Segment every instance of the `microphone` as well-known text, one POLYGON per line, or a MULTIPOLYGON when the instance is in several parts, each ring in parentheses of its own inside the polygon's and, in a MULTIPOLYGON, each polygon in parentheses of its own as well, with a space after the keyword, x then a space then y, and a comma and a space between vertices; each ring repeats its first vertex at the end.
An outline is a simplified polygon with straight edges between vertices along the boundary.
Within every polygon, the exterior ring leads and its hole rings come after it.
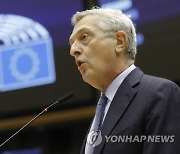
POLYGON ((29 125, 41 115, 45 112, 47 112, 49 108, 53 106, 58 103, 62 103, 75 95, 74 94, 73 92, 70 92, 64 96, 60 98, 55 102, 51 104, 43 110, 37 115, 27 123, 23 126, 11 136, 7 139, 1 144, 0 143, 0 148, 12 138, 16 135, 26 127, 29 125))

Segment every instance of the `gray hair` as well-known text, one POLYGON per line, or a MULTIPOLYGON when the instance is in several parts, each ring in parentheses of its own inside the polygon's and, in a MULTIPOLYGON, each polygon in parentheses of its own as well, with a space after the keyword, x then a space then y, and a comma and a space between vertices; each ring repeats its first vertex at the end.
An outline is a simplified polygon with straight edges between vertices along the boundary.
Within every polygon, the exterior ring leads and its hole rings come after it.
POLYGON ((94 7, 94 8, 80 12, 76 12, 73 16, 71 20, 72 25, 74 26, 83 18, 88 15, 94 15, 98 16, 97 26, 103 30, 106 35, 106 36, 110 36, 114 34, 118 31, 124 31, 127 37, 127 43, 126 52, 129 58, 135 60, 136 52, 137 54, 136 45, 136 31, 134 26, 129 16, 123 13, 119 10, 116 10, 104 8, 100 8, 94 7))

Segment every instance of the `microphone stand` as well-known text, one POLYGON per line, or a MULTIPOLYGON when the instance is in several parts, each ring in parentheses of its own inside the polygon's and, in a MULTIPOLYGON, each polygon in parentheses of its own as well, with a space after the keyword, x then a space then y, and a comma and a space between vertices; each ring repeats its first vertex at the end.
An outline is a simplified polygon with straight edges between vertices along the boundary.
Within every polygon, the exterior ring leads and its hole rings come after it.
POLYGON ((16 135, 26 127, 29 125, 40 116, 45 112, 47 112, 49 108, 53 106, 58 103, 61 103, 74 96, 74 93, 71 92, 69 93, 64 96, 60 98, 55 102, 51 104, 42 111, 27 123, 23 126, 17 131, 2 143, 0 144, 0 148, 12 138, 16 135))

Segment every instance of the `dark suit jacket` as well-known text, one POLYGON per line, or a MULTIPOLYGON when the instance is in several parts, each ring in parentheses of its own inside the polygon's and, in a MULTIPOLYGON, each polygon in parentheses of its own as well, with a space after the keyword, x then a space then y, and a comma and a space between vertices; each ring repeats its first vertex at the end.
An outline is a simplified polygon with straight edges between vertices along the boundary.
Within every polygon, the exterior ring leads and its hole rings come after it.
MULTIPOLYGON (((102 136, 102 140, 101 144, 95 147, 94 154, 180 154, 180 88, 174 83, 168 80, 161 78, 146 75, 138 68, 136 68, 128 75, 120 86, 114 97, 105 119, 103 125, 101 129, 102 136), (128 136, 137 137, 146 136, 146 137, 150 136, 151 138, 155 137, 156 139, 152 141, 147 140, 131 142, 128 140, 124 142, 115 140, 120 136, 128 136), (108 141, 105 137, 117 136, 108 141), (169 138, 168 142, 163 140, 165 136, 169 138)), ((84 154, 84 150, 86 141, 86 138, 81 149, 81 154, 84 154)))

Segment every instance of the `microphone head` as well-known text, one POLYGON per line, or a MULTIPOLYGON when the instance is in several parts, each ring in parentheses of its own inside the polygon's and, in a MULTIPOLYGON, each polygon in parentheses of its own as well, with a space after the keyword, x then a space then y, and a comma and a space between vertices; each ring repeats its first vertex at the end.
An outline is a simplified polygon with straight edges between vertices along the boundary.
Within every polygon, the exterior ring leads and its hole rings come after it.
POLYGON ((74 93, 73 92, 69 92, 69 93, 62 97, 58 99, 58 102, 63 102, 70 98, 74 96, 74 93))

